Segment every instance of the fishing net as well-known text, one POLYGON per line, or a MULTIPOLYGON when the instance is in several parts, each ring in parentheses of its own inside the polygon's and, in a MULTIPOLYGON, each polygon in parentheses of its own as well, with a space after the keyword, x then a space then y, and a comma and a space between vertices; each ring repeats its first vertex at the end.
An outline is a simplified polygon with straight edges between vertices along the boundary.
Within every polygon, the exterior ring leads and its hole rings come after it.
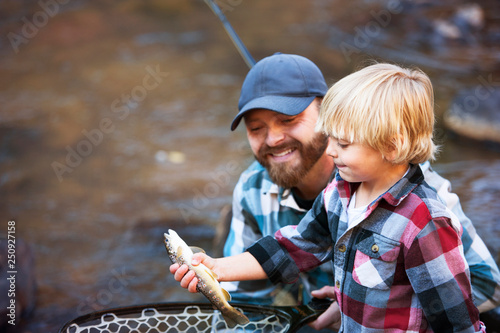
POLYGON ((209 305, 200 304, 194 305, 169 304, 161 306, 140 308, 136 307, 118 309, 86 315, 66 324, 59 333, 159 333, 190 332, 194 333, 203 332, 288 332, 292 319, 291 314, 278 309, 246 306, 244 310, 239 307, 235 308, 243 312, 251 320, 248 324, 229 329, 219 311, 214 309, 209 305))

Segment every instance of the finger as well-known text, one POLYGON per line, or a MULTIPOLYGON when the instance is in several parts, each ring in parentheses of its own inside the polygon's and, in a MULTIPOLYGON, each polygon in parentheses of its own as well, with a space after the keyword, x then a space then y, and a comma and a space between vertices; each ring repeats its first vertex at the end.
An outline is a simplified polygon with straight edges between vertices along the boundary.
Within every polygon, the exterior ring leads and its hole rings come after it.
POLYGON ((316 330, 321 330, 329 326, 330 322, 330 319, 326 314, 325 312, 319 316, 313 321, 310 324, 309 322, 309 326, 316 330))
POLYGON ((195 253, 192 258, 191 264, 195 266, 200 264, 207 256, 203 253, 195 253))
POLYGON ((175 273, 178 269, 180 267, 179 264, 175 263, 176 264, 172 264, 170 267, 170 271, 172 274, 176 274, 175 273))
POLYGON ((197 288, 198 280, 196 277, 194 277, 189 284, 188 289, 191 293, 195 293, 197 292, 197 288))
POLYGON ((341 322, 340 310, 337 302, 333 302, 331 306, 315 320, 308 325, 317 330, 321 330, 325 328, 328 328, 336 330, 340 328, 340 320, 341 322))
POLYGON ((182 265, 175 271, 174 276, 175 280, 179 282, 181 281, 184 276, 188 271, 188 266, 186 265, 182 265))
POLYGON ((189 284, 190 284, 193 278, 195 278, 195 273, 192 271, 188 271, 184 276, 180 282, 181 287, 186 288, 188 288, 189 284))
POLYGON ((331 297, 329 298, 335 298, 335 287, 331 286, 325 286, 321 288, 322 289, 312 291, 311 293, 313 297, 324 299, 323 298, 331 297))

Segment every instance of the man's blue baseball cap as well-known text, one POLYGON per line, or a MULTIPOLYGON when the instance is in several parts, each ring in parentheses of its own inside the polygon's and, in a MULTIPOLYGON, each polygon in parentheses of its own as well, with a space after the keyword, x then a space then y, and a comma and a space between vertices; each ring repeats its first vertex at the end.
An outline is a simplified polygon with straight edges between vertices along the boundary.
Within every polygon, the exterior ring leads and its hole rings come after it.
POLYGON ((311 104, 315 97, 323 97, 327 91, 327 86, 324 77, 320 70, 313 62, 302 56, 289 54, 276 53, 271 56, 265 58, 261 60, 253 66, 247 75, 242 86, 238 107, 239 107, 239 112, 234 119, 231 125, 231 131, 235 130, 243 116, 248 112, 254 109, 267 109, 287 115, 296 115, 300 113, 304 110, 311 104))

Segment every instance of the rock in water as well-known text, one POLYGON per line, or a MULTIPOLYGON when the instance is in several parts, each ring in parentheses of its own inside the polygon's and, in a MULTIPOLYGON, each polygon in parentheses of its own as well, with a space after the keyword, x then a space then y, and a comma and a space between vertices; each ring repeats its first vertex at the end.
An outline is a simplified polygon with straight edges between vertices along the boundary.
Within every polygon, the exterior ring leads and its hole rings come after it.
POLYGON ((461 136, 479 141, 492 142, 500 146, 500 86, 494 86, 490 84, 484 79, 483 84, 472 88, 468 88, 461 91, 453 98, 451 105, 444 116, 444 122, 446 127, 457 134, 461 136))

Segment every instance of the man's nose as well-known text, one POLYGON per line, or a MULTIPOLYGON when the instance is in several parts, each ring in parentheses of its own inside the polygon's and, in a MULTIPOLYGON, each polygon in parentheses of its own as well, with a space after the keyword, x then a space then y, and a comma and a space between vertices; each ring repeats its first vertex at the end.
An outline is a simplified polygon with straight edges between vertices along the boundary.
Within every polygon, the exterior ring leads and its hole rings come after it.
POLYGON ((271 127, 269 128, 268 128, 266 140, 266 144, 271 147, 275 146, 279 144, 283 141, 285 137, 285 133, 284 132, 281 128, 277 127, 271 127))

